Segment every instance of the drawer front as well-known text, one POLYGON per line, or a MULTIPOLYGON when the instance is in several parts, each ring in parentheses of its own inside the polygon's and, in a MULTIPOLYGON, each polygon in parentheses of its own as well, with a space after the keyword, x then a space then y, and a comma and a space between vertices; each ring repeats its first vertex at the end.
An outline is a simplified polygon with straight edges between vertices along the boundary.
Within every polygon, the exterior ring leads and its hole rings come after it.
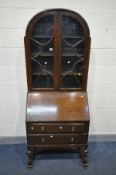
POLYGON ((68 124, 60 123, 55 124, 55 123, 50 124, 46 123, 48 124, 43 123, 39 124, 41 123, 28 123, 27 126, 27 132, 30 133, 34 134, 45 133, 80 133, 87 132, 88 130, 88 124, 83 123, 79 122, 81 123, 68 124))
POLYGON ((88 139, 88 135, 86 134, 62 134, 63 135, 55 134, 49 134, 43 135, 45 134, 37 135, 30 135, 32 134, 28 135, 28 144, 33 145, 49 145, 53 144, 51 145, 56 144, 86 144, 88 139))

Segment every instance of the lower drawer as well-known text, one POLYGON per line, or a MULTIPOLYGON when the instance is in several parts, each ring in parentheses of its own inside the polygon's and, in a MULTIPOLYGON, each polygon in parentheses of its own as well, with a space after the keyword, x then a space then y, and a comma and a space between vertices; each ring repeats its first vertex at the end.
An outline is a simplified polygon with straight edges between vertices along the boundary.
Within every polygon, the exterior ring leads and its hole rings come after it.
POLYGON ((34 134, 35 135, 31 134, 29 135, 28 136, 28 144, 31 145, 41 145, 45 144, 43 145, 58 144, 86 144, 88 139, 88 135, 86 134, 51 134, 53 135, 47 134, 46 135, 42 134, 38 135, 34 134))

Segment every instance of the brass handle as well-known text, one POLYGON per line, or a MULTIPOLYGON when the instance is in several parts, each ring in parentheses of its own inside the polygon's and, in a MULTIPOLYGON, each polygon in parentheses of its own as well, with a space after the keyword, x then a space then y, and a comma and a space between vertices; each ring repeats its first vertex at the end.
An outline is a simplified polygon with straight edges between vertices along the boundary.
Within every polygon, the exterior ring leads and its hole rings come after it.
POLYGON ((78 75, 79 76, 81 76, 83 74, 79 72, 78 75))
POLYGON ((50 134, 50 138, 53 138, 55 136, 51 135, 50 134))
POLYGON ((64 128, 61 126, 58 128, 61 130, 64 128))
POLYGON ((27 154, 31 154, 31 150, 29 150, 28 149, 27 154))
POLYGON ((31 130, 34 130, 34 126, 31 126, 31 130))
POLYGON ((71 137, 71 142, 74 142, 74 137, 71 137))
POLYGON ((45 138, 42 138, 41 141, 43 143, 45 143, 45 138))
POLYGON ((72 132, 76 131, 75 130, 75 126, 72 126, 72 132))
POLYGON ((73 74, 76 76, 81 76, 83 74, 80 72, 76 73, 73 74))
POLYGON ((41 126, 41 131, 44 132, 45 128, 44 126, 41 126))

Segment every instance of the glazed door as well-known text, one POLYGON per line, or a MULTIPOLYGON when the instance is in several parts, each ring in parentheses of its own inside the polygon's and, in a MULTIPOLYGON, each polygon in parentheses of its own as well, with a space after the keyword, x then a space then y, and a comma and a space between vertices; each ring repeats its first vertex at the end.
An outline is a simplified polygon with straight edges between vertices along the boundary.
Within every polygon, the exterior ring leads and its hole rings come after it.
POLYGON ((32 30, 30 48, 30 52, 31 58, 30 56, 31 61, 31 65, 32 83, 32 89, 54 89, 54 70, 55 72, 54 65, 54 34, 55 22, 56 16, 54 15, 49 15, 42 17, 37 21, 32 30))
POLYGON ((79 21, 75 18, 74 17, 64 13, 62 13, 61 18, 61 63, 60 82, 60 89, 82 89, 83 83, 83 72, 84 54, 84 32, 82 27, 79 21))
POLYGON ((26 41, 27 65, 28 84, 29 90, 40 90, 44 91, 53 90, 59 91, 60 90, 82 90, 86 89, 87 75, 88 71, 89 53, 90 40, 89 36, 89 32, 86 27, 86 23, 76 14, 69 11, 68 12, 60 10, 56 11, 50 11, 44 13, 37 17, 36 21, 31 21, 33 22, 30 26, 28 34, 26 37, 26 41))

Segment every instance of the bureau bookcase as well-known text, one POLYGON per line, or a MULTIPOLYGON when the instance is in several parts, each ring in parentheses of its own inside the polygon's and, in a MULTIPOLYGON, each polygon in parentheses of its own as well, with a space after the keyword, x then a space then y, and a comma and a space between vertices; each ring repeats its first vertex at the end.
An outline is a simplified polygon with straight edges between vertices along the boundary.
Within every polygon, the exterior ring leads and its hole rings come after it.
POLYGON ((88 139, 89 125, 90 120, 89 115, 89 110, 87 92, 87 80, 89 60, 90 46, 90 34, 88 26, 85 20, 77 13, 73 11, 65 9, 50 9, 41 12, 34 16, 30 21, 27 26, 25 38, 25 51, 26 63, 27 79, 28 91, 27 95, 26 118, 27 147, 28 163, 28 167, 32 167, 32 163, 35 155, 39 153, 39 150, 45 150, 73 149, 79 151, 82 159, 83 165, 87 166, 88 139))

